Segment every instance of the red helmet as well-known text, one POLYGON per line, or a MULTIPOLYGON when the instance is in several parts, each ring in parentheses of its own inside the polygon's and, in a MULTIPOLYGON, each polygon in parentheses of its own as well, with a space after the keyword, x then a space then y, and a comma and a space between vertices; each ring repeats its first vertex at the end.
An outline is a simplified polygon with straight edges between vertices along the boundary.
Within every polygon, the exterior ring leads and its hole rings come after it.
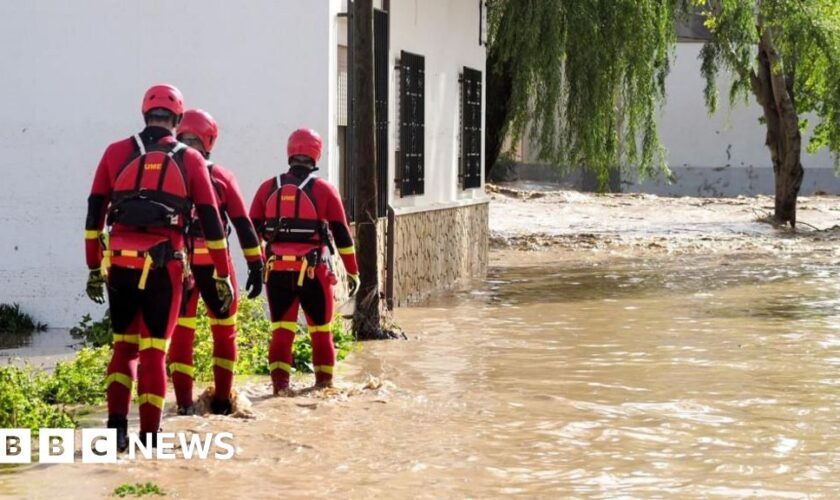
POLYGON ((159 84, 151 87, 147 90, 144 96, 142 106, 142 113, 145 114, 152 109, 157 108, 162 108, 170 111, 177 116, 183 115, 184 109, 184 100, 180 91, 174 86, 167 84, 159 84))
POLYGON ((320 159, 323 142, 321 137, 318 133, 311 129, 302 128, 295 131, 291 134, 288 140, 287 151, 288 158, 299 155, 310 157, 317 163, 320 159))
POLYGON ((179 125, 177 130, 178 134, 190 133, 196 136, 200 141, 206 152, 210 153, 218 136, 218 130, 217 123, 210 114, 203 110, 199 109, 191 109, 184 112, 182 120, 179 125))

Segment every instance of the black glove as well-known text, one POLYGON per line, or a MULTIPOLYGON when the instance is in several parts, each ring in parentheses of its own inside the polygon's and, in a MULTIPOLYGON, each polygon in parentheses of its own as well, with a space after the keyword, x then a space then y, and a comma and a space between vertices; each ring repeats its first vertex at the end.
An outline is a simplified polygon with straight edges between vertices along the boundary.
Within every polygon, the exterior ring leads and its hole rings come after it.
POLYGON ((104 288, 105 281, 104 277, 99 269, 90 270, 86 288, 86 293, 91 300, 99 304, 105 303, 104 288))
POLYGON ((247 297, 250 299, 254 299, 261 294, 263 286, 263 277, 264 269, 262 261, 256 261, 248 264, 249 270, 246 285, 246 290, 248 293, 247 297))

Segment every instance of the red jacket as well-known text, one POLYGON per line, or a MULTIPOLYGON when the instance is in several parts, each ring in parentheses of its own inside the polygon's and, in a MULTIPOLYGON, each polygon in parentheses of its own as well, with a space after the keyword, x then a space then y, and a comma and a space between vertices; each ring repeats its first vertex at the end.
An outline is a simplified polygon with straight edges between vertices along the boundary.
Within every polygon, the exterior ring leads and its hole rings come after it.
MULTIPOLYGON (((320 219, 327 222, 346 270, 349 274, 354 275, 358 274, 354 243, 340 196, 336 188, 326 181, 320 178, 314 178, 311 191, 320 219)), ((277 179, 273 177, 263 182, 259 188, 253 200, 250 210, 250 217, 255 227, 262 228, 266 217, 266 200, 277 187, 277 179)), ((309 172, 300 172, 295 175, 301 179, 307 176, 309 172)))
MULTIPOLYGON (((111 201, 114 181, 121 168, 136 154, 134 138, 128 138, 112 144, 107 148, 96 170, 88 202, 85 237, 86 243, 86 258, 89 269, 98 269, 101 265, 103 255, 99 239, 111 201)), ((188 185, 188 195, 193 203, 205 233, 213 262, 219 276, 224 277, 229 275, 225 235, 216 205, 216 200, 204 159, 197 151, 186 148, 183 154, 183 163, 188 185)), ((170 144, 176 142, 170 130, 159 127, 148 127, 139 134, 145 144, 170 144)), ((146 233, 168 237, 174 249, 185 248, 183 232, 175 228, 148 228, 146 233)), ((129 228, 115 224, 112 230, 112 235, 132 233, 129 228)))
MULTIPOLYGON (((248 263, 261 261, 262 257, 261 247, 256 232, 247 212, 244 199, 234 175, 230 171, 218 164, 208 163, 207 165, 218 203, 219 210, 226 227, 229 221, 235 230, 241 247, 248 263)), ((195 254, 193 262, 196 265, 207 265, 212 264, 205 249, 206 245, 203 238, 195 240, 195 254)))

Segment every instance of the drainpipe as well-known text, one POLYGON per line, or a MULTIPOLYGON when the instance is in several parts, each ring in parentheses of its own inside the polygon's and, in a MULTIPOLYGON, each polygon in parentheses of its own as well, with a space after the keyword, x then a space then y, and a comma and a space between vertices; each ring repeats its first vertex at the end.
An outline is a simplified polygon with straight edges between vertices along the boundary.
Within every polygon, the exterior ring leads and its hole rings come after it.
POLYGON ((388 203, 387 208, 386 248, 386 281, 385 286, 386 302, 386 306, 389 311, 394 310, 394 290, 395 268, 395 212, 392 206, 388 203))

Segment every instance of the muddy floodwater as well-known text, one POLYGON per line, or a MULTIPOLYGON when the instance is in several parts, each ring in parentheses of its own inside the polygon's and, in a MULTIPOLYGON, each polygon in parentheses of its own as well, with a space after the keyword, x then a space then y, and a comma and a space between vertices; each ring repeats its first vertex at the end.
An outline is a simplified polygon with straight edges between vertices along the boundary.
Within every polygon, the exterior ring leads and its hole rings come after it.
MULTIPOLYGON (((366 344, 339 368, 340 389, 281 398, 269 397, 265 380, 250 381, 244 391, 252 401, 253 419, 167 417, 165 430, 233 431, 239 454, 231 461, 122 461, 116 465, 34 466, 0 474, 0 495, 55 497, 94 497, 107 495, 120 483, 154 481, 170 495, 187 498, 311 496, 352 497, 493 497, 512 494, 541 497, 727 497, 836 498, 840 483, 840 270, 826 240, 779 234, 746 220, 756 244, 734 252, 730 242, 715 251, 667 251, 670 237, 663 235, 658 247, 560 246, 537 251, 497 246, 488 278, 396 312, 411 340, 366 344)), ((504 228, 494 237, 505 239, 504 228)))

